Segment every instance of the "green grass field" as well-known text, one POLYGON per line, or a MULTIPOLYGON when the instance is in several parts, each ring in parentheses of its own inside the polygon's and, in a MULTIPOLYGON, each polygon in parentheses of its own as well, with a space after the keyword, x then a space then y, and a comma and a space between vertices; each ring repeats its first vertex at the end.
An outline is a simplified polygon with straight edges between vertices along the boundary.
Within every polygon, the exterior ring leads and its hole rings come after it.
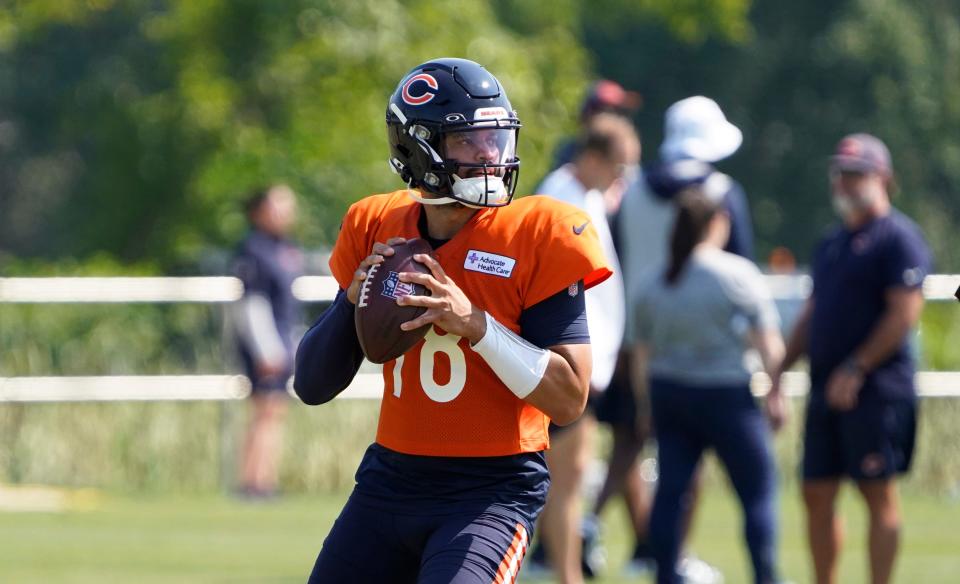
MULTIPOLYGON (((83 509, 40 513, 0 512, 0 582, 22 584, 44 583, 101 584, 117 582, 160 583, 292 583, 305 581, 320 545, 346 495, 290 497, 271 503, 246 503, 219 496, 128 496, 102 493, 84 502, 83 509)), ((904 503, 907 525, 897 581, 930 584, 956 582, 960 569, 960 502, 911 496, 904 503)), ((739 535, 739 519, 735 504, 725 488, 715 488, 706 498, 697 518, 692 551, 724 570, 727 584, 748 583, 746 558, 739 535)), ((810 582, 797 493, 783 492, 781 500, 782 536, 781 555, 784 574, 797 583, 810 582)), ((848 490, 842 504, 847 520, 849 550, 843 557, 841 582, 865 582, 864 519, 861 506, 848 490)), ((611 563, 608 576, 596 582, 611 584, 628 581, 616 576, 630 548, 621 507, 611 504, 606 515, 605 539, 611 563)))

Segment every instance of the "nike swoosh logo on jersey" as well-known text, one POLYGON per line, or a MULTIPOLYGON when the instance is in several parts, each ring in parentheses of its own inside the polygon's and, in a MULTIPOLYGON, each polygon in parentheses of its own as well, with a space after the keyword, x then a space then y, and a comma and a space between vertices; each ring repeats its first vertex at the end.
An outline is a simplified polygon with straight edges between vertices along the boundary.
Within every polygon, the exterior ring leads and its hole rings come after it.
POLYGON ((584 230, 590 222, 591 221, 588 221, 579 226, 574 226, 572 227, 573 231, 576 235, 580 235, 584 230))

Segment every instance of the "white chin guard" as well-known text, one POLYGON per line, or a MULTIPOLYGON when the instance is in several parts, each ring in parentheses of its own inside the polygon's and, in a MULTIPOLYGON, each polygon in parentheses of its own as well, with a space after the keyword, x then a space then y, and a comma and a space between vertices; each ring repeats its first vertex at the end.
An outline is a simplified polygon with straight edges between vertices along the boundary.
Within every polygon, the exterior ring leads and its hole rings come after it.
POLYGON ((462 178, 453 174, 452 192, 466 204, 472 203, 481 206, 490 206, 491 203, 498 204, 508 197, 508 193, 501 177, 489 175, 467 178, 462 178))

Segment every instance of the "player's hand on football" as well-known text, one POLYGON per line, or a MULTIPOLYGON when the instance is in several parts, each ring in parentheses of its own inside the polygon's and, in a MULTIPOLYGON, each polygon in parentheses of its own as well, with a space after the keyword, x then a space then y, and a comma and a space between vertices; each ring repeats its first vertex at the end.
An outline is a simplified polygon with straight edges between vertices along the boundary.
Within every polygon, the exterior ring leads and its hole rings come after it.
POLYGON ((826 386, 826 399, 829 406, 837 411, 848 411, 856 407, 858 400, 858 395, 864 380, 863 374, 840 366, 831 374, 826 386))
POLYGON ((430 296, 409 295, 398 297, 397 304, 424 307, 428 309, 420 316, 401 325, 402 330, 408 331, 416 329, 427 324, 434 324, 448 333, 467 338, 473 343, 478 342, 486 332, 486 323, 483 311, 476 308, 462 290, 445 272, 436 259, 426 254, 417 254, 412 257, 427 266, 432 271, 430 275, 413 272, 403 272, 399 274, 399 281, 420 284, 427 287, 431 292, 430 296))
POLYGON ((369 267, 384 262, 384 257, 393 255, 394 251, 390 246, 405 242, 407 239, 400 237, 394 237, 389 239, 385 243, 377 242, 374 244, 370 255, 363 259, 356 270, 352 281, 346 292, 348 301, 352 304, 356 305, 359 294, 359 290, 363 282, 366 278, 369 267))

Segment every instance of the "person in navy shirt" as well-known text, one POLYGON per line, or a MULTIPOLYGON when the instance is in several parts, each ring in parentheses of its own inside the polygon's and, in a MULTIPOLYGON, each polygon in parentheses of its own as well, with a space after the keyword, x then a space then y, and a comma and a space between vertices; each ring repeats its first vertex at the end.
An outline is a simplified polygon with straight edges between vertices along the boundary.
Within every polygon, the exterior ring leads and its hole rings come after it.
POLYGON ((818 584, 837 582, 837 560, 843 536, 834 505, 843 476, 854 480, 867 505, 870 518, 869 546, 872 583, 890 582, 898 544, 901 521, 895 477, 909 469, 916 430, 916 397, 913 362, 907 340, 922 311, 922 283, 932 264, 931 254, 918 226, 890 205, 889 190, 894 181, 890 153, 881 140, 868 134, 853 134, 842 139, 830 164, 833 206, 843 222, 819 243, 813 261, 814 288, 791 335, 783 365, 773 378, 774 388, 779 388, 781 374, 805 352, 809 357, 811 388, 806 415, 802 473, 809 542, 818 584))
POLYGON ((232 316, 239 354, 252 385, 252 411, 242 453, 239 490, 242 495, 257 498, 273 496, 277 489, 282 427, 288 404, 287 383, 293 372, 296 329, 300 323, 300 307, 291 290, 292 283, 303 271, 303 253, 287 236, 294 224, 296 213, 296 200, 294 192, 284 184, 257 191, 246 201, 245 208, 252 230, 239 246, 232 263, 232 271, 244 284, 244 297, 233 306, 232 316))

